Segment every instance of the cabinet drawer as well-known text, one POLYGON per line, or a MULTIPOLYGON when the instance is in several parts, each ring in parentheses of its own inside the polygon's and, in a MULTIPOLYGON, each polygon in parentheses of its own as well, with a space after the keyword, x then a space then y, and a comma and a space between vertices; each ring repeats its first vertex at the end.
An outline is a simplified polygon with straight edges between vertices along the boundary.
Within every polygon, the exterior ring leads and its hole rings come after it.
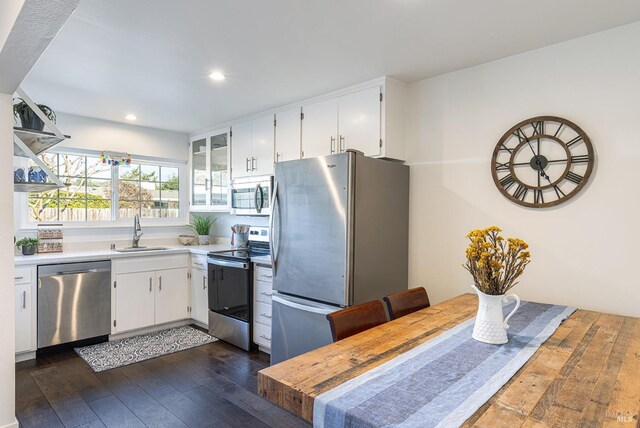
POLYGON ((268 303, 266 304, 271 304, 272 298, 272 285, 273 284, 261 281, 256 281, 255 294, 255 300, 261 302, 268 303))
POLYGON ((32 276, 33 268, 29 267, 24 267, 22 268, 15 268, 14 279, 14 283, 17 284, 26 284, 31 283, 32 279, 32 276))
POLYGON ((266 348, 271 349, 271 327, 255 322, 253 323, 254 329, 253 334, 255 343, 266 348))
POLYGON ((272 283, 272 276, 273 278, 272 268, 259 265, 255 265, 255 276, 257 281, 262 281, 270 283, 272 283))
POLYGON ((191 258, 191 266, 194 268, 200 269, 204 269, 206 270, 208 266, 207 263, 207 256, 205 255, 192 255, 191 258))
POLYGON ((272 310, 272 305, 263 302, 257 301, 254 310, 254 320, 259 323, 269 326, 271 326, 272 310))

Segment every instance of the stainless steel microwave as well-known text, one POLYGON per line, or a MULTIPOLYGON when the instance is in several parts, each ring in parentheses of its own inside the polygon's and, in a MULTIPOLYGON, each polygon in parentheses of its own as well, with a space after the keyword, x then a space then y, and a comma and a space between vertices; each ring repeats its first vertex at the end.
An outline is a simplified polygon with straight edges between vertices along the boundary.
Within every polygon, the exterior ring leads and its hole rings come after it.
POLYGON ((231 182, 231 214, 242 215, 259 215, 266 216, 270 215, 271 210, 270 203, 273 186, 273 176, 264 176, 260 177, 251 177, 236 179, 231 182))

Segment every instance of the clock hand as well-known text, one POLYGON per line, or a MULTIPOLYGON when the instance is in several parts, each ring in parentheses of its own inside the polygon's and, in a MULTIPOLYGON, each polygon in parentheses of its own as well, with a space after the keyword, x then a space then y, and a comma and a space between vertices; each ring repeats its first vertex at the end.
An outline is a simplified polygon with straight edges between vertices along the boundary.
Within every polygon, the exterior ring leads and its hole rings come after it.
POLYGON ((541 165, 540 161, 529 139, 526 135, 523 135, 525 140, 526 141, 534 156, 536 165, 539 167, 540 176, 544 178, 551 184, 551 181, 548 175, 544 170, 544 169, 541 165))

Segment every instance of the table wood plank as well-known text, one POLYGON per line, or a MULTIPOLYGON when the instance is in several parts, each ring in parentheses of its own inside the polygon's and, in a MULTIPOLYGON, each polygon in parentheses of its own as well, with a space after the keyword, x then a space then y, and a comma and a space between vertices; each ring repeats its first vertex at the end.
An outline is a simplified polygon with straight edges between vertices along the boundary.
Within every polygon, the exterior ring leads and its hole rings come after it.
MULTIPOLYGON (((498 426, 521 427, 572 426, 637 426, 640 413, 640 319, 582 310, 573 313, 509 381, 469 419, 463 426, 494 427, 498 426)), ((477 308, 476 295, 465 294, 260 371, 258 375, 259 394, 309 421, 313 421, 313 401, 318 395, 378 366, 437 336, 441 333, 474 316, 477 308)))

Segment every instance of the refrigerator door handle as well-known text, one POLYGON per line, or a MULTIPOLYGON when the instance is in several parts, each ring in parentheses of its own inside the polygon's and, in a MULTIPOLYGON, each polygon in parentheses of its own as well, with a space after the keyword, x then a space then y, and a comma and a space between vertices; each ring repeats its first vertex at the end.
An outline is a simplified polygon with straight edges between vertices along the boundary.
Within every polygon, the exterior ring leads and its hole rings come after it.
POLYGON ((307 312, 310 312, 325 315, 336 311, 340 309, 339 307, 328 309, 330 308, 324 308, 305 305, 290 301, 291 300, 286 300, 282 298, 275 294, 272 297, 273 302, 276 302, 289 307, 307 312))
POLYGON ((277 180, 274 184, 270 215, 269 232, 270 256, 273 274, 276 275, 276 263, 277 261, 274 234, 274 224, 276 208, 277 203, 278 199, 278 183, 277 180))

